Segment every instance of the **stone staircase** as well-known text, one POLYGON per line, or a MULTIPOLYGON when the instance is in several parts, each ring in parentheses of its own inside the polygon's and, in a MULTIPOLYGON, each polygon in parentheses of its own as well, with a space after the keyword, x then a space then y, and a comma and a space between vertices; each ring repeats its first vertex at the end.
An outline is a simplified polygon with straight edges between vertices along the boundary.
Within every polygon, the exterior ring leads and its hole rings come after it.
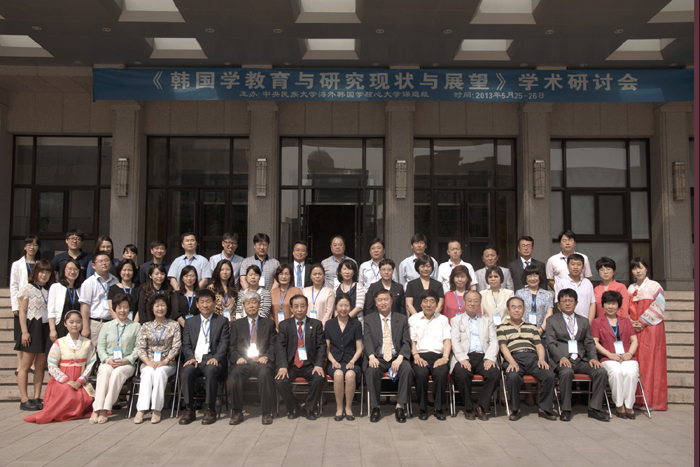
MULTIPOLYGON (((669 403, 678 404, 694 404, 694 317, 695 313, 694 292, 674 292, 668 291, 666 295, 666 325, 668 365, 669 403)), ((16 367, 16 358, 13 348, 13 319, 10 304, 9 289, 0 287, 0 401, 20 400, 14 373, 16 367)), ((47 372, 45 379, 47 383, 49 377, 47 372)))

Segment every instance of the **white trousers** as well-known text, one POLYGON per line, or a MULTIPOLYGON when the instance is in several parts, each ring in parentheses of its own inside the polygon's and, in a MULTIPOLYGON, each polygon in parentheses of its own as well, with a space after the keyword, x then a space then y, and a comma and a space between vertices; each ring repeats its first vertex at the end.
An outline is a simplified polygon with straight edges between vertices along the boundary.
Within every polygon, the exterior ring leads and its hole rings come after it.
POLYGON ((632 409, 635 402, 635 397, 639 376, 639 365, 637 361, 629 361, 619 362, 608 360, 601 363, 608 374, 608 381, 611 388, 612 398, 615 406, 620 407, 624 405, 627 409, 632 409))
POLYGON ((146 366, 141 371, 140 377, 141 379, 137 404, 137 411, 147 411, 149 408, 155 411, 161 411, 164 404, 164 393, 168 378, 175 374, 175 369, 168 366, 162 366, 154 370, 150 367, 146 366))
POLYGON ((130 364, 114 368, 108 364, 104 363, 99 366, 97 377, 95 392, 95 399, 93 403, 93 411, 104 410, 110 410, 118 398, 122 388, 127 379, 134 374, 134 366, 130 364))

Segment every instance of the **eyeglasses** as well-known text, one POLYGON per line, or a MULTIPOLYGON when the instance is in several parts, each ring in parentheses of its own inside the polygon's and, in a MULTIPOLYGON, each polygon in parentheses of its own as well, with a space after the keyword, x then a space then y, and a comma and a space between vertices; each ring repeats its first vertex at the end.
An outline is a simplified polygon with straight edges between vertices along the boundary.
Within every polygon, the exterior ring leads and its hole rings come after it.
POLYGON ((224 240, 223 245, 230 246, 237 246, 237 243, 232 241, 225 241, 224 240))
POLYGON ((110 262, 110 260, 109 259, 106 259, 102 260, 98 260, 94 262, 97 264, 109 264, 110 262))
POLYGON ((568 298, 566 299, 560 299, 559 302, 561 303, 568 304, 572 303, 576 303, 576 300, 572 298, 568 298))

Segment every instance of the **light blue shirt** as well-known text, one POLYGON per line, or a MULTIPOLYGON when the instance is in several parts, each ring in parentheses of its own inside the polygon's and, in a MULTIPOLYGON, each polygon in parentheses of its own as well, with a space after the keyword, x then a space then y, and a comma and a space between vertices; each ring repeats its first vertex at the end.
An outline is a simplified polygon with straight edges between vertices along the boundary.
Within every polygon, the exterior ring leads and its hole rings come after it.
POLYGON ((180 280, 180 273, 185 266, 190 265, 196 269, 198 277, 197 280, 200 281, 205 278, 211 278, 212 270, 210 269, 209 262, 205 257, 195 254, 189 260, 185 254, 175 259, 171 265, 168 274, 168 278, 175 278, 176 282, 180 280))
POLYGON ((470 330, 470 343, 469 354, 474 352, 479 353, 485 353, 481 345, 479 334, 478 323, 478 315, 473 318, 467 317, 470 330))
MULTIPOLYGON (((242 264, 244 258, 240 256, 235 255, 235 252, 230 260, 229 260, 232 266, 233 272, 234 277, 236 286, 239 287, 240 271, 241 262, 242 264)), ((213 272, 218 264, 222 260, 227 259, 223 251, 219 254, 216 254, 210 257, 209 262, 209 268, 213 274, 213 272)))

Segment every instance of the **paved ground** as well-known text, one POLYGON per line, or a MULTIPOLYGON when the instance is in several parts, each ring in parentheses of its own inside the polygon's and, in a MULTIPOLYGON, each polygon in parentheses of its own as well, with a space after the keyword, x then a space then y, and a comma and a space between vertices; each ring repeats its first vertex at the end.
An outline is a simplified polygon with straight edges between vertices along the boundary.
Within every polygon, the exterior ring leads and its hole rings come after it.
POLYGON ((252 415, 241 425, 232 428, 224 416, 212 426, 202 426, 198 420, 189 426, 180 427, 175 420, 165 418, 159 425, 135 425, 120 412, 105 425, 90 425, 84 420, 37 426, 21 420, 26 413, 18 411, 18 403, 0 403, 0 465, 88 465, 111 466, 161 465, 193 467, 197 465, 268 466, 382 466, 486 465, 490 466, 509 465, 546 467, 552 465, 607 466, 693 465, 693 412, 691 406, 671 406, 668 412, 653 412, 651 421, 640 414, 635 421, 615 419, 606 424, 587 418, 581 406, 570 423, 545 421, 530 413, 517 422, 509 422, 506 417, 500 416, 487 422, 467 421, 461 416, 446 421, 409 419, 404 425, 396 423, 388 406, 383 408, 385 418, 373 425, 366 416, 352 421, 335 422, 332 417, 333 403, 326 407, 326 416, 316 421, 276 419, 271 426, 263 427, 260 422, 259 409, 251 408, 252 415))

